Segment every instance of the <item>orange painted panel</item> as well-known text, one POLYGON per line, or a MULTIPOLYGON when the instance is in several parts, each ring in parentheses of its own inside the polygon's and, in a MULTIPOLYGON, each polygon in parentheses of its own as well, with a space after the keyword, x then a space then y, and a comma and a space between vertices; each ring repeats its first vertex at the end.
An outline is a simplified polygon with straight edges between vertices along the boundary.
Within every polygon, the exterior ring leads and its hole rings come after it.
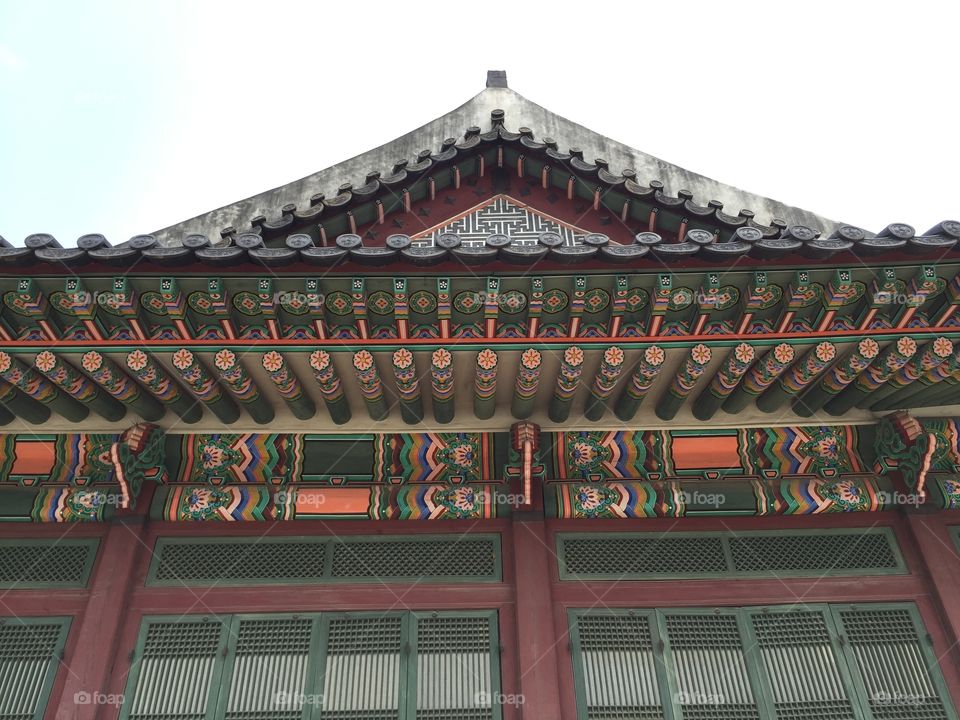
POLYGON ((370 488, 310 488, 296 490, 296 514, 355 514, 367 516, 369 510, 370 496, 370 488))
POLYGON ((672 446, 674 467, 678 470, 708 468, 737 468, 741 466, 738 450, 738 438, 736 434, 727 435, 692 437, 672 437, 672 446))
POLYGON ((55 459, 55 443, 51 441, 30 441, 28 442, 17 442, 15 448, 16 457, 10 472, 15 475, 50 475, 55 459))

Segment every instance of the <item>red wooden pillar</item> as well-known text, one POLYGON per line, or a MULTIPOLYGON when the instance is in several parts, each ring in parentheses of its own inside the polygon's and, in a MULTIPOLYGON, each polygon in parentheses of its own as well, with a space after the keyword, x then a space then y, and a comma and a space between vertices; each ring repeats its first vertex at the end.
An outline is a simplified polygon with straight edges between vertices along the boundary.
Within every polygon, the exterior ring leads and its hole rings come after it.
POLYGON ((111 695, 110 682, 112 666, 115 660, 137 569, 148 549, 144 542, 147 513, 153 488, 151 484, 142 491, 135 511, 118 512, 110 522, 110 527, 102 538, 90 583, 87 606, 70 632, 74 637, 71 651, 64 659, 64 665, 69 668, 58 703, 56 697, 52 698, 45 717, 57 720, 91 720, 117 717, 120 709, 116 702, 110 704, 111 695))
POLYGON ((516 634, 519 674, 518 689, 524 700, 519 707, 523 720, 539 720, 547 718, 560 718, 562 714, 559 697, 558 654, 566 642, 565 636, 557 634, 553 620, 552 580, 550 574, 552 551, 547 543, 545 523, 543 519, 515 520, 512 533, 515 572, 516 614, 516 634))
POLYGON ((945 647, 935 649, 946 679, 954 696, 954 700, 960 707, 960 672, 956 671, 960 663, 960 649, 957 644, 960 639, 960 552, 950 535, 948 523, 960 526, 960 516, 956 512, 944 511, 939 513, 908 512, 904 513, 912 537, 918 549, 929 580, 928 585, 931 591, 931 599, 939 614, 945 634, 945 647))

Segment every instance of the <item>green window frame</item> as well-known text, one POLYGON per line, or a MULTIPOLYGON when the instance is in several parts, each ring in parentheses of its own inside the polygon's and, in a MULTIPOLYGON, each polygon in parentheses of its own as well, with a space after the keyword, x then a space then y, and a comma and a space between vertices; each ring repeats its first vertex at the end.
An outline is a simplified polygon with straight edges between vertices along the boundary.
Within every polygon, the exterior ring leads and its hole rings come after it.
POLYGON ((62 657, 71 622, 70 617, 0 617, 0 720, 40 720, 44 717, 50 694, 62 657))
POLYGON ((494 533, 472 534, 432 534, 322 537, 310 536, 282 537, 161 537, 157 539, 146 582, 150 586, 268 585, 287 584, 410 582, 413 578, 419 583, 497 583, 502 581, 501 535, 494 533))
POLYGON ((807 577, 884 575, 907 574, 907 568, 893 530, 888 527, 838 528, 818 530, 802 530, 674 532, 557 533, 556 544, 560 580, 647 580, 700 578, 807 577))
POLYGON ((708 718, 747 720, 893 720, 958 720, 916 605, 909 603, 872 603, 730 608, 569 610, 569 619, 578 719, 632 718, 643 720, 690 720, 708 718))
POLYGON ((120 720, 251 720, 388 719, 501 720, 498 616, 495 610, 458 611, 423 612, 360 612, 297 614, 250 614, 215 617, 151 616, 143 620, 129 675, 120 720))
POLYGON ((0 589, 85 588, 88 584, 99 546, 99 539, 93 538, 71 539, 67 538, 55 539, 11 538, 0 540, 0 589))

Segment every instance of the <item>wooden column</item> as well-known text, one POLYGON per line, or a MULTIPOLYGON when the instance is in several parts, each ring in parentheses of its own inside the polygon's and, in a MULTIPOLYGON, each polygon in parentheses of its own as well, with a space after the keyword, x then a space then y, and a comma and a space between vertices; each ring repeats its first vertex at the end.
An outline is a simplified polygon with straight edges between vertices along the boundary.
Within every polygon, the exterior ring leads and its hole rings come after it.
POLYGON ((656 345, 651 345, 645 349, 629 381, 623 389, 615 405, 614 411, 619 419, 626 422, 633 418, 650 388, 661 370, 665 356, 663 349, 656 345))
POLYGON ((565 349, 562 356, 556 386, 548 408, 548 414, 551 420, 558 423, 566 421, 569 416, 574 396, 582 378, 584 355, 583 350, 577 346, 572 346, 565 349))
POLYGON ((158 398, 175 412, 185 423, 194 423, 202 419, 202 411, 199 403, 185 392, 169 373, 143 350, 138 349, 129 353, 126 358, 126 366, 133 373, 134 377, 142 383, 158 398))
MULTIPOLYGON (((30 398, 44 404, 70 421, 79 422, 85 419, 89 414, 89 409, 68 395, 62 393, 49 381, 17 359, 4 351, 0 351, 0 377, 8 382, 30 398)), ((10 407, 16 413, 29 412, 29 408, 19 403, 10 407)), ((13 403, 17 398, 12 398, 7 401, 13 403)))
POLYGON ((439 423, 450 423, 454 418, 455 413, 454 398, 454 374, 452 354, 447 348, 439 348, 431 354, 431 380, 433 411, 435 420, 439 423))
POLYGON ((309 363, 328 411, 334 423, 342 425, 351 419, 351 411, 343 390, 342 383, 333 365, 331 355, 326 350, 316 350, 310 354, 309 363))
POLYGON ((72 651, 64 657, 64 665, 70 668, 57 704, 54 696, 46 716, 61 720, 88 720, 117 717, 118 707, 93 704, 78 704, 73 700, 78 693, 111 695, 111 672, 118 659, 120 636, 125 623, 137 572, 151 551, 145 544, 145 527, 153 486, 147 484, 140 493, 135 510, 119 511, 110 521, 110 527, 100 541, 97 560, 90 579, 88 600, 83 614, 74 620, 71 630, 72 651), (50 714, 55 706, 55 715, 50 714))
POLYGON ((274 410, 262 396, 258 387, 233 351, 225 348, 217 352, 214 359, 214 363, 220 379, 258 424, 269 424, 275 417, 274 410))
POLYGON ((266 353, 261 357, 261 363, 268 376, 294 416, 301 420, 311 419, 316 414, 316 407, 313 401, 303 390, 302 384, 297 376, 288 366, 280 352, 274 350, 266 353))
POLYGON ((553 552, 548 543, 545 523, 542 518, 518 520, 515 515, 512 531, 515 576, 517 665, 519 669, 519 691, 524 700, 520 708, 522 720, 554 719, 562 717, 558 689, 559 685, 558 662, 567 643, 565 634, 558 634, 554 624, 551 569, 554 565, 551 559, 553 552))
POLYGON ((724 364, 718 371, 710 383, 695 400, 692 407, 693 415, 703 421, 710 419, 720 407, 723 402, 734 390, 755 359, 755 352, 752 346, 745 343, 741 343, 732 349, 724 364))
MULTIPOLYGON (((940 650, 943 654, 938 660, 950 685, 950 668, 960 667, 960 651, 957 646, 960 641, 960 553, 949 533, 947 523, 956 524, 956 511, 943 511, 931 514, 919 509, 905 512, 906 524, 922 558, 933 591, 931 595, 942 619, 946 636, 946 647, 940 650)), ((952 685, 955 701, 960 700, 957 696, 957 687, 952 685)))
POLYGON ((81 361, 82 366, 92 379, 115 398, 126 405, 143 419, 153 422, 162 418, 165 413, 165 408, 156 398, 142 390, 118 365, 98 351, 89 351, 82 356, 81 361))
POLYGON ((196 396, 202 402, 224 423, 231 424, 240 417, 240 410, 232 398, 224 394, 221 387, 207 369, 193 353, 185 348, 181 348, 174 353, 172 362, 174 367, 196 396))
POLYGON ((538 387, 542 361, 541 352, 533 348, 528 348, 522 352, 518 369, 514 394, 511 405, 511 413, 515 419, 524 419, 529 418, 533 411, 535 398, 538 387))
POLYGON ((495 413, 496 405, 496 387, 498 364, 498 356, 496 352, 486 347, 478 353, 476 363, 474 389, 474 414, 479 419, 489 419, 495 413))

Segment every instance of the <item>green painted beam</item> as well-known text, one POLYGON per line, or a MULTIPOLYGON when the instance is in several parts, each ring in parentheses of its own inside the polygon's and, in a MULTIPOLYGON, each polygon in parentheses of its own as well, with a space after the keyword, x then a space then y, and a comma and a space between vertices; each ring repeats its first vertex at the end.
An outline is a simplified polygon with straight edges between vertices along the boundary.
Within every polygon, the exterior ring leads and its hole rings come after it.
POLYGON ((596 378, 590 390, 585 409, 585 417, 590 420, 599 420, 606 412, 608 400, 613 393, 617 381, 623 369, 625 356, 623 350, 617 346, 611 346, 604 351, 596 378))
POLYGON ((540 351, 534 348, 527 348, 521 354, 511 406, 511 413, 515 419, 525 419, 530 417, 533 412, 536 393, 538 388, 542 362, 542 356, 540 351))
POLYGON ((452 355, 447 348, 439 348, 431 353, 431 382, 433 411, 435 420, 439 423, 446 424, 452 422, 455 414, 454 397, 454 372, 452 355))
POLYGON ((497 353, 490 349, 486 348, 477 353, 474 387, 474 414, 479 419, 488 419, 494 415, 496 408, 496 387, 498 366, 499 366, 497 353))
POLYGON ((225 394, 219 384, 210 372, 193 353, 185 348, 180 348, 173 355, 172 364, 182 379, 201 402, 221 421, 227 424, 231 424, 240 418, 240 409, 231 397, 225 394))
POLYGON ((865 338, 859 342, 855 348, 833 367, 829 368, 820 383, 812 386, 793 400, 791 408, 796 414, 805 417, 811 416, 858 378, 861 373, 869 366, 879 353, 879 344, 872 338, 865 338))
POLYGON ((582 379, 583 364, 585 356, 581 347, 571 346, 565 349, 562 356, 556 385, 548 407, 548 414, 551 421, 559 423, 564 422, 568 419, 575 393, 582 379))
POLYGON ((745 375, 740 383, 724 402, 722 407, 725 412, 733 414, 742 410, 750 404, 770 386, 787 368, 795 359, 795 349, 787 343, 780 343, 766 353, 745 375))
POLYGON ((917 344, 913 339, 905 336, 890 345, 849 385, 824 405, 825 410, 830 414, 836 416, 841 415, 865 400, 903 367, 917 352, 917 344))
POLYGON ((145 420, 152 422, 160 420, 165 415, 165 406, 151 394, 143 391, 137 383, 112 360, 97 351, 89 351, 82 356, 81 365, 88 375, 102 388, 119 401, 123 403, 145 420))
POLYGON ((764 412, 774 412, 810 385, 835 360, 837 353, 837 348, 833 343, 824 341, 809 350, 787 370, 765 391, 756 400, 757 407, 764 412))
POLYGON ((685 400, 693 390, 698 380, 705 371, 712 358, 712 350, 704 344, 698 344, 691 349, 684 363, 673 380, 671 384, 659 399, 655 407, 655 412, 661 420, 671 420, 682 406, 685 400))
POLYGON ((344 393, 342 382, 333 365, 331 355, 326 350, 315 350, 310 354, 309 363, 332 421, 337 424, 344 424, 350 420, 352 415, 349 405, 344 393))
POLYGON ((392 359, 392 365, 398 391, 401 417, 406 424, 415 425, 423 421, 424 413, 419 380, 413 354, 406 348, 401 348, 393 352, 392 359))
POLYGON ((304 391, 300 380, 288 365, 282 354, 274 349, 261 355, 261 364, 279 394, 287 405, 294 416, 301 420, 308 420, 314 417, 316 410, 315 403, 304 391))
POLYGON ((746 343, 741 343, 731 350, 724 364, 718 371, 709 384, 694 401, 692 407, 693 415, 700 420, 705 421, 710 419, 720 408, 725 399, 733 392, 756 358, 756 352, 752 346, 746 343))
POLYGON ((660 373, 665 357, 665 353, 659 345, 651 345, 644 349, 640 359, 633 372, 629 381, 623 389, 614 406, 614 412, 619 419, 625 422, 632 420, 649 390, 660 373))
POLYGON ((126 366, 132 375, 184 421, 191 424, 199 421, 203 415, 200 403, 188 393, 182 389, 178 382, 155 360, 142 349, 137 349, 127 354, 125 361, 126 366))
POLYGON ((275 417, 274 409, 262 396, 258 387, 242 364, 238 355, 231 350, 225 348, 220 350, 215 354, 214 363, 219 378, 257 423, 262 425, 269 424, 275 417))
POLYGON ((7 352, 0 351, 0 376, 19 390, 32 399, 42 403, 58 413, 68 420, 75 422, 79 422, 87 418, 89 414, 89 408, 68 395, 60 392, 54 384, 7 352))

